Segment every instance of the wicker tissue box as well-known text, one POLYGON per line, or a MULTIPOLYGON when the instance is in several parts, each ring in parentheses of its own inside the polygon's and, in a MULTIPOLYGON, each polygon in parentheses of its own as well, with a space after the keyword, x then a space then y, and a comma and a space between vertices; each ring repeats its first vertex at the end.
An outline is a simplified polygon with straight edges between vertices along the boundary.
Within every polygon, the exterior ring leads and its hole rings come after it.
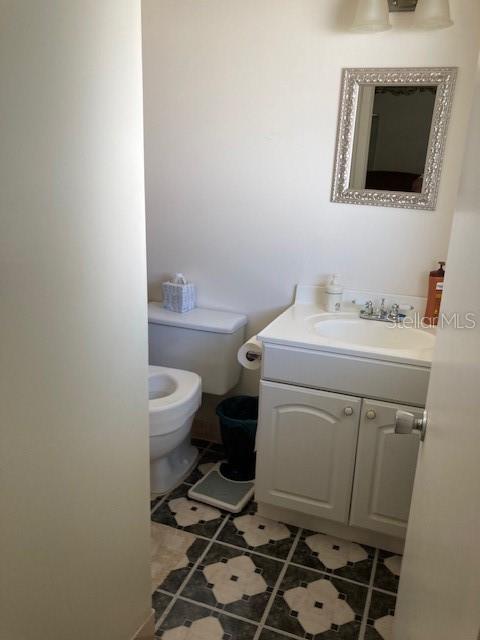
POLYGON ((193 283, 181 282, 164 282, 162 283, 164 302, 164 307, 169 310, 180 313, 184 313, 196 307, 196 288, 193 283))

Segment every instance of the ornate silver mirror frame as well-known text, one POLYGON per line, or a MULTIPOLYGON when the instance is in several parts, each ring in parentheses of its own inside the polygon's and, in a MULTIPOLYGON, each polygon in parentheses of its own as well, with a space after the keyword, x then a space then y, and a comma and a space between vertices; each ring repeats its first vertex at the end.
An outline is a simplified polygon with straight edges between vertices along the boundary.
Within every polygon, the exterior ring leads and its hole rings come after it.
POLYGON ((437 68, 349 68, 343 70, 335 160, 331 198, 332 202, 413 209, 434 210, 436 205, 447 129, 450 113, 457 71, 455 67, 437 68), (420 193, 363 189, 354 189, 350 187, 350 178, 359 92, 362 85, 417 85, 436 86, 436 94, 425 166, 422 189, 420 193))

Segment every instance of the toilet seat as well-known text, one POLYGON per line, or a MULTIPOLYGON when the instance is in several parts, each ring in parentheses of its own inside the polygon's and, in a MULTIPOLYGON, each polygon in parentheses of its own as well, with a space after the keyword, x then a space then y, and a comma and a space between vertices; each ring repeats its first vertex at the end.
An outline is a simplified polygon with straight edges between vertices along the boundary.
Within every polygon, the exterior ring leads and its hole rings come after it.
POLYGON ((201 403, 201 378, 193 372, 158 366, 149 366, 149 390, 150 436, 165 435, 176 430, 184 423, 186 419, 197 411, 201 403))

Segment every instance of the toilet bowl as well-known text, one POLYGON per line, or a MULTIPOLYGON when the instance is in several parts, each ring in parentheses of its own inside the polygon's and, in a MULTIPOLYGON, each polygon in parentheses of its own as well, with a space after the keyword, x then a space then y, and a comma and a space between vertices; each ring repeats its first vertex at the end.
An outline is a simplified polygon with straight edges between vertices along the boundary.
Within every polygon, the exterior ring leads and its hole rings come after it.
POLYGON ((201 403, 201 377, 193 372, 157 366, 149 366, 149 416, 150 438, 150 468, 151 492, 157 494, 165 493, 182 481, 190 472, 198 459, 198 450, 190 444, 190 432, 194 416, 201 403))
POLYGON ((241 368, 237 358, 238 349, 243 342, 247 316, 219 310, 196 308, 184 313, 177 313, 164 308, 160 302, 149 302, 149 352, 150 424, 151 491, 162 495, 186 478, 197 460, 198 452, 190 443, 190 431, 194 416, 201 403, 201 390, 209 394, 224 395, 238 383, 241 368))

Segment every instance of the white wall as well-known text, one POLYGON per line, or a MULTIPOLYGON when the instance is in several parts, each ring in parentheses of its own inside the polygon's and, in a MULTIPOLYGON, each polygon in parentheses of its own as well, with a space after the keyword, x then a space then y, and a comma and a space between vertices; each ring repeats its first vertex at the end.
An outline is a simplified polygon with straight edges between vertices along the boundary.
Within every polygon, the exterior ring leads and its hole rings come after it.
POLYGON ((147 231, 147 249, 150 298, 161 299, 160 282, 173 271, 182 270, 199 285, 199 304, 247 312, 255 331, 291 301, 294 283, 322 281, 327 273, 338 270, 349 287, 374 289, 425 296, 428 269, 445 256, 458 181, 466 126, 471 99, 480 20, 479 2, 450 1, 455 26, 447 30, 419 33, 408 28, 412 15, 392 15, 397 27, 387 33, 360 35, 347 32, 346 25, 355 3, 350 0, 143 0, 147 231), (437 212, 431 213, 335 204, 330 199, 341 68, 351 66, 454 66, 460 68, 437 212))
POLYGON ((146 295, 144 222, 140 5, 136 0, 22 1, 0 0, 0 212, 1 346, 0 447, 0 639, 5 640, 129 640, 149 613, 148 456, 146 385, 146 295))

